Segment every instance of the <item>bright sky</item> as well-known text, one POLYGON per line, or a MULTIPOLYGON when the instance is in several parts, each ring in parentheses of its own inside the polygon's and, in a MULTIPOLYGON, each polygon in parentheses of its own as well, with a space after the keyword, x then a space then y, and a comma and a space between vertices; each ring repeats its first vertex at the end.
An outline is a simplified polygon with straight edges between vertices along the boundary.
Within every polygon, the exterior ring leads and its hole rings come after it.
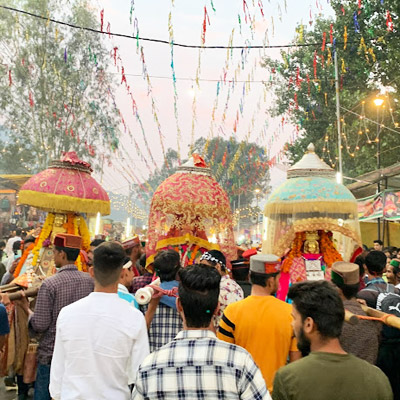
MULTIPOLYGON (((279 123, 279 119, 272 119, 266 111, 273 100, 270 93, 265 93, 264 86, 260 81, 269 79, 269 75, 260 65, 264 50, 251 50, 244 56, 240 50, 234 50, 229 57, 225 84, 220 84, 220 89, 217 97, 217 81, 223 76, 228 50, 202 49, 200 56, 199 89, 195 81, 199 63, 199 50, 174 47, 174 66, 177 80, 176 84, 178 124, 181 130, 180 148, 182 158, 186 157, 192 140, 212 135, 227 138, 233 133, 235 120, 239 114, 236 136, 238 140, 249 139, 266 148, 269 136, 273 133, 279 123), (239 64, 234 87, 229 82, 234 76, 239 64), (214 104, 218 104, 213 122, 212 113, 214 104), (196 117, 192 136, 193 109, 196 117), (253 82, 246 86, 244 82, 249 79, 253 82), (193 107, 194 92, 196 101, 193 107)), ((302 21, 307 26, 310 19, 310 7, 313 13, 333 14, 327 0, 316 0, 312 4, 298 0, 286 0, 286 9, 284 0, 247 0, 246 12, 256 19, 253 36, 243 12, 243 0, 212 0, 216 11, 212 10, 211 1, 175 0, 174 5, 168 0, 135 0, 131 25, 130 20, 131 0, 91 0, 99 13, 100 26, 100 10, 104 10, 104 31, 109 21, 111 31, 130 35, 136 31, 135 17, 138 23, 140 37, 169 40, 168 19, 170 11, 175 43, 200 45, 205 5, 209 16, 210 24, 206 26, 205 45, 227 45, 234 28, 233 45, 262 45, 266 37, 265 33, 268 28, 267 37, 271 45, 287 44, 294 38, 296 24, 302 21), (261 13, 259 4, 263 4, 264 19, 261 13), (238 13, 242 19, 239 26, 238 13)), ((122 65, 136 102, 148 145, 157 165, 161 166, 163 160, 162 149, 157 125, 152 110, 153 100, 165 149, 170 147, 177 149, 177 124, 174 114, 174 91, 171 66, 171 50, 169 45, 140 41, 139 45, 143 45, 145 62, 153 91, 149 94, 147 81, 143 78, 141 56, 136 52, 136 40, 106 37, 105 42, 110 49, 117 47, 121 58, 119 65, 110 70, 120 83, 122 65)), ((121 193, 128 193, 128 182, 136 183, 127 171, 132 171, 141 182, 148 176, 149 171, 128 134, 122 133, 121 144, 129 155, 120 154, 113 157, 111 166, 106 165, 102 181, 106 189, 121 193)), ((124 118, 138 144, 143 157, 152 165, 141 128, 132 112, 132 102, 122 84, 114 95, 124 118)), ((289 126, 282 136, 270 150, 272 156, 277 153, 293 131, 289 126)), ((272 185, 277 185, 285 179, 285 174, 277 169, 273 174, 272 185)), ((279 51, 266 49, 265 54, 279 58, 279 51)))

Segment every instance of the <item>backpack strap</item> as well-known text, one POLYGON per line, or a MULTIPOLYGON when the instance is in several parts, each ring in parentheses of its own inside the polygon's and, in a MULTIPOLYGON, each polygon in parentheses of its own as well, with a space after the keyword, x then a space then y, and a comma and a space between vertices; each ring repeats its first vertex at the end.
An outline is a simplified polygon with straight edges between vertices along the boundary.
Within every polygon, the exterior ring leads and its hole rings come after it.
POLYGON ((395 294, 395 286, 393 284, 387 283, 386 290, 387 293, 391 293, 395 294))

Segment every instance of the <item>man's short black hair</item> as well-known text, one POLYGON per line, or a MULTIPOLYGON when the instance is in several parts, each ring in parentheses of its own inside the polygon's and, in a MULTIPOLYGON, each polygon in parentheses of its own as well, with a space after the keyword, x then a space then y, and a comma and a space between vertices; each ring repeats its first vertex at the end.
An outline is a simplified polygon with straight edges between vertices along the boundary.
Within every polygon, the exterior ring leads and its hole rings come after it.
POLYGON ((174 250, 170 249, 168 250, 164 250, 160 252, 155 256, 153 264, 154 269, 158 277, 160 278, 161 282, 166 282, 175 280, 177 273, 181 266, 180 263, 180 258, 179 253, 174 250))
POLYGON ((365 262, 365 258, 361 255, 357 256, 354 262, 356 264, 359 266, 359 275, 361 279, 364 276, 365 272, 364 266, 365 262))
POLYGON ((275 278, 279 273, 279 272, 271 274, 268 274, 256 273, 252 271, 250 271, 250 281, 252 285, 257 285, 265 288, 267 286, 267 282, 269 278, 273 277, 275 278))
POLYGON ((80 253, 80 250, 78 249, 69 248, 57 246, 56 245, 55 249, 60 252, 64 252, 66 254, 67 260, 71 262, 72 263, 74 263, 78 257, 80 253))
POLYGON ((16 231, 16 236, 21 236, 22 232, 22 229, 21 228, 17 228, 16 231))
POLYGON ((326 281, 308 281, 294 284, 289 288, 288 296, 293 302, 296 309, 301 315, 303 321, 308 317, 312 318, 320 334, 324 338, 337 338, 341 335, 344 318, 344 308, 343 303, 337 291, 332 284, 326 281))
POLYGON ((95 280, 102 286, 105 287, 115 283, 119 281, 122 268, 126 255, 124 249, 119 243, 113 242, 105 242, 96 247, 93 253, 94 255, 93 259, 94 273, 95 280))
POLYGON ((248 279, 249 275, 249 264, 245 264, 241 265, 238 267, 234 267, 233 263, 232 266, 232 276, 234 280, 239 281, 245 281, 248 279))
POLYGON ((103 239, 94 239, 90 244, 91 247, 96 247, 105 242, 105 240, 103 239))
POLYGON ((140 257, 138 261, 136 262, 138 263, 140 267, 145 268, 146 266, 146 255, 144 252, 140 257))
POLYGON ((382 246, 383 246, 383 241, 379 239, 376 239, 376 241, 375 239, 373 243, 376 243, 382 246))
POLYGON ((385 254, 381 251, 373 250, 366 256, 365 261, 365 265, 366 265, 369 272, 374 275, 382 275, 387 263, 387 258, 385 254))
POLYGON ((205 328, 209 326, 214 313, 219 303, 219 289, 221 277, 220 273, 214 268, 209 268, 208 266, 195 264, 180 270, 178 274, 180 281, 178 292, 186 320, 186 324, 188 328, 205 328))
POLYGON ((360 283, 352 284, 353 285, 340 284, 336 282, 334 284, 340 288, 342 292, 344 297, 348 300, 349 300, 356 297, 356 296, 359 291, 360 287, 360 283))
POLYGON ((32 236, 27 236, 29 237, 25 238, 24 243, 24 245, 30 243, 34 243, 36 239, 32 236))
POLYGON ((21 249, 21 242, 19 239, 17 242, 16 240, 13 244, 12 250, 15 252, 21 249))

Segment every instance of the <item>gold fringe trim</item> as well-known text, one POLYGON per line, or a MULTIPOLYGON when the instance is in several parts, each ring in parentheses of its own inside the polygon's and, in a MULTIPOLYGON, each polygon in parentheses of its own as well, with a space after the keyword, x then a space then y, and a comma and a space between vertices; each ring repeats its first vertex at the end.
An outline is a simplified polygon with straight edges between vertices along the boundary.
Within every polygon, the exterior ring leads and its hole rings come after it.
POLYGON ((19 193, 18 204, 24 204, 39 208, 49 212, 58 213, 77 212, 91 214, 95 214, 99 212, 103 215, 110 215, 110 201, 85 199, 76 197, 37 192, 30 190, 21 190, 19 193))
POLYGON ((280 237, 277 243, 273 247, 273 252, 276 256, 281 257, 285 255, 285 251, 291 246, 291 244, 295 238, 296 233, 301 232, 321 230, 336 232, 343 234, 343 235, 352 239, 361 247, 362 243, 361 239, 358 233, 351 229, 343 226, 338 226, 337 223, 331 222, 335 220, 330 221, 326 218, 314 218, 313 221, 307 221, 303 220, 296 222, 284 236, 280 237))
POLYGON ((314 212, 330 214, 332 213, 349 214, 351 218, 355 218, 358 214, 358 209, 356 200, 353 201, 349 200, 339 200, 335 201, 322 199, 317 201, 315 200, 293 201, 294 202, 287 201, 267 203, 264 210, 264 216, 269 217, 275 214, 284 214, 307 213, 312 213, 314 212))
MULTIPOLYGON (((178 237, 174 237, 158 241, 156 246, 156 250, 160 250, 169 246, 177 246, 182 244, 195 245, 202 247, 208 250, 220 250, 220 246, 218 244, 212 243, 200 238, 194 236, 187 233, 186 235, 178 237)), ((146 268, 151 265, 154 261, 156 254, 152 254, 146 258, 146 268)))
POLYGON ((203 239, 194 236, 187 233, 186 235, 178 237, 174 237, 158 241, 156 246, 156 250, 172 245, 173 246, 184 244, 190 244, 190 245, 194 244, 207 249, 208 250, 220 250, 220 246, 217 244, 211 243, 203 239))

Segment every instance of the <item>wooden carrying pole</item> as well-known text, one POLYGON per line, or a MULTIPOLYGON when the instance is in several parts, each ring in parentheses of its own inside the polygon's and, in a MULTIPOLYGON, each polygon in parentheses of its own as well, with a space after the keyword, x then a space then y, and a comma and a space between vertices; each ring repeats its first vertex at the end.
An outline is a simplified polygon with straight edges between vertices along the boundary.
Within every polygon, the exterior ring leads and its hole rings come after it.
MULTIPOLYGON (((385 313, 381 311, 374 309, 364 305, 360 305, 365 313, 366 313, 368 317, 372 317, 376 320, 396 329, 400 329, 400 318, 394 315, 385 313)), ((354 325, 358 323, 360 316, 354 314, 347 310, 345 310, 345 321, 354 325)))

